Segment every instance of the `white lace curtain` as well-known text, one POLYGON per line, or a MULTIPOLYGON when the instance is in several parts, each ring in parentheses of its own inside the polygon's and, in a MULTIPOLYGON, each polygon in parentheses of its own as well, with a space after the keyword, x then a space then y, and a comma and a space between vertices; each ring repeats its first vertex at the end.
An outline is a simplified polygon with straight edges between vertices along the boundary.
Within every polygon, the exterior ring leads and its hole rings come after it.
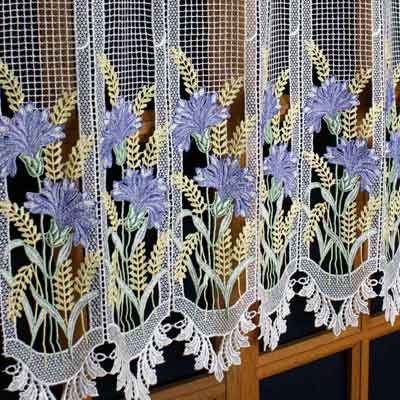
POLYGON ((257 328, 265 349, 274 350, 284 332, 293 296, 306 297, 306 311, 315 314, 315 326, 324 326, 339 335, 349 326, 358 326, 360 314, 369 312, 368 300, 381 296, 387 321, 392 324, 400 311, 399 247, 400 243, 400 122, 395 95, 400 77, 400 4, 398 0, 53 0, 42 1, 6 0, 1 7, 0 75, 1 97, 0 136, 0 248, 1 316, 5 355, 16 360, 5 372, 13 376, 9 390, 20 392, 21 399, 55 399, 52 387, 64 383, 63 399, 80 399, 97 394, 95 379, 110 374, 117 375, 117 390, 123 389, 126 399, 146 399, 157 380, 157 365, 164 362, 163 349, 173 341, 185 341, 185 355, 194 355, 196 369, 205 369, 219 380, 232 364, 240 364, 240 349, 248 345, 247 333, 257 328), (97 348, 106 342, 114 345, 111 353, 101 353, 97 348), (175 322, 165 322, 173 311, 182 317, 175 322), (112 360, 112 370, 106 370, 102 361, 112 360))

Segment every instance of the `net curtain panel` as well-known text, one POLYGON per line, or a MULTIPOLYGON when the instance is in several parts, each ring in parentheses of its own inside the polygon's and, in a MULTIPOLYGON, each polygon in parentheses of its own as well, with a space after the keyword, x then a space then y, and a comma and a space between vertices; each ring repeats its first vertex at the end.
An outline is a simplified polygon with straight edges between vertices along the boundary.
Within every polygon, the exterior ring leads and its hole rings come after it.
POLYGON ((157 384, 157 366, 164 362, 163 350, 176 341, 184 343, 184 355, 194 356, 196 370, 207 370, 220 381, 230 366, 240 364, 240 349, 249 345, 247 334, 256 329, 264 349, 274 350, 284 332, 294 296, 306 298, 305 311, 313 314, 315 327, 324 327, 338 335, 351 326, 357 326, 371 299, 377 298, 388 323, 393 324, 400 311, 400 118, 396 101, 400 72, 400 1, 394 0, 74 0, 3 1, 0 11, 0 75, 1 97, 0 134, 0 301, 4 357, 14 360, 5 370, 10 382, 8 389, 21 399, 54 400, 78 400, 99 394, 95 383, 108 375, 116 376, 116 390, 123 392, 126 399, 149 399, 151 386, 157 384))

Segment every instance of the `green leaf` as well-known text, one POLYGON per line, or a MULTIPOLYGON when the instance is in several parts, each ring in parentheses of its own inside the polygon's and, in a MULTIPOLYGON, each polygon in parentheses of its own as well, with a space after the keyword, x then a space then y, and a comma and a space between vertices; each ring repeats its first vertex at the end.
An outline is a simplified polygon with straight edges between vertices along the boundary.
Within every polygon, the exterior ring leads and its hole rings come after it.
POLYGON ((68 321, 67 332, 67 336, 69 347, 72 347, 72 342, 75 329, 76 322, 81 312, 86 305, 95 298, 97 297, 98 293, 98 291, 93 291, 88 293, 79 299, 79 300, 74 306, 72 310, 68 321))
POLYGON ((56 263, 56 269, 55 273, 56 275, 58 271, 62 264, 70 257, 72 248, 72 234, 67 241, 62 247, 59 252, 58 255, 56 263))
POLYGON ((227 230, 230 226, 232 221, 233 213, 233 209, 230 209, 229 213, 224 217, 221 223, 218 235, 218 240, 222 238, 227 230))
POLYGON ((153 291, 155 287, 161 279, 163 275, 165 275, 167 271, 166 270, 162 270, 157 273, 157 274, 153 276, 151 280, 146 287, 144 291, 140 300, 140 313, 139 313, 141 322, 144 322, 144 317, 145 309, 148 299, 150 295, 153 291))
POLYGON ((327 202, 337 216, 337 214, 336 203, 331 193, 326 189, 322 187, 320 183, 314 182, 309 185, 309 186, 306 190, 311 192, 314 188, 320 190, 322 196, 325 201, 327 202))
POLYGON ((31 263, 39 267, 43 274, 47 279, 51 279, 46 270, 43 259, 39 253, 36 249, 26 244, 24 246, 25 253, 31 263))
POLYGON ((66 336, 67 336, 67 328, 64 321, 62 317, 56 308, 44 298, 40 296, 32 285, 31 284, 31 289, 32 295, 35 301, 52 317, 53 317, 63 331, 66 336))
POLYGON ((183 210, 182 212, 178 214, 177 219, 178 222, 181 218, 182 220, 186 217, 191 217, 194 225, 197 231, 205 238, 207 242, 211 245, 211 241, 210 239, 208 230, 203 221, 203 220, 196 216, 189 210, 183 210))

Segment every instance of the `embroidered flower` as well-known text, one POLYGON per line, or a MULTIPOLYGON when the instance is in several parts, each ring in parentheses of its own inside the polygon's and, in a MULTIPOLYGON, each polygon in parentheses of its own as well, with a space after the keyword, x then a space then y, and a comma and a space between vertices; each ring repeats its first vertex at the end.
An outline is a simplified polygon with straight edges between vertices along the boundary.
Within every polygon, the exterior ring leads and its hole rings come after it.
POLYGON ((17 168, 16 160, 18 156, 33 158, 37 157, 39 151, 44 147, 59 140, 64 138, 64 135, 62 126, 56 126, 49 122, 49 114, 48 110, 38 110, 33 103, 28 102, 17 111, 11 119, 0 115, 0 169, 3 176, 9 175, 16 176, 17 168))
POLYGON ((171 129, 173 133, 176 145, 179 151, 188 151, 190 148, 190 139, 192 135, 196 135, 200 137, 204 136, 209 128, 220 124, 231 116, 230 115, 227 108, 220 106, 217 102, 217 92, 206 93, 203 88, 193 93, 189 100, 179 100, 175 114, 172 120, 171 129))
POLYGON ((337 81, 333 76, 324 82, 321 87, 313 87, 311 96, 306 101, 304 110, 305 112, 305 124, 310 133, 314 132, 319 133, 321 129, 321 119, 324 118, 335 119, 338 113, 359 105, 358 98, 347 90, 347 82, 337 81))
POLYGON ((360 178, 360 189, 363 190, 369 191, 372 185, 376 180, 378 178, 379 172, 377 163, 378 159, 373 150, 369 149, 366 141, 361 139, 346 141, 342 139, 336 147, 327 147, 326 159, 332 164, 343 166, 347 175, 351 179, 356 178, 360 178))
POLYGON ((275 95, 275 87, 272 82, 268 82, 265 89, 264 93, 263 104, 263 108, 261 120, 261 128, 263 132, 268 125, 272 118, 276 116, 280 109, 279 99, 275 95))
POLYGON ((65 179, 61 182, 53 182, 45 180, 41 191, 38 193, 27 192, 26 196, 28 200, 24 205, 31 213, 51 216, 54 220, 59 230, 70 229, 73 231, 73 241, 74 245, 81 244, 87 248, 90 231, 95 222, 94 215, 94 201, 88 199, 87 193, 79 191, 75 183, 65 179))
POLYGON ((283 185, 285 194, 290 196, 292 192, 296 175, 297 162, 297 158, 293 154, 287 150, 287 144, 282 144, 280 145, 275 145, 271 147, 271 151, 269 156, 264 159, 264 174, 272 176, 276 184, 280 185, 281 184, 283 185))
POLYGON ((112 197, 117 201, 126 201, 130 203, 135 217, 144 216, 147 212, 148 218, 148 228, 154 227, 158 228, 162 221, 166 206, 167 198, 166 199, 167 188, 164 182, 161 178, 154 178, 152 168, 143 168, 139 171, 127 170, 122 180, 114 182, 112 197))
POLYGON ((386 153, 387 157, 393 159, 394 166, 396 171, 397 178, 400 174, 400 131, 397 131, 391 135, 390 140, 391 141, 387 142, 386 149, 386 153))
POLYGON ((385 108, 385 111, 386 115, 389 115, 391 111, 392 106, 395 100, 395 90, 393 82, 393 77, 391 72, 387 78, 386 85, 385 108))
POLYGON ((194 180, 202 187, 215 188, 217 191, 220 203, 230 202, 234 202, 234 211, 236 216, 245 216, 251 204, 251 200, 255 196, 254 177, 249 174, 247 168, 241 168, 240 164, 238 159, 229 157, 221 159, 211 156, 209 165, 205 168, 197 168, 194 180))
POLYGON ((132 111, 132 103, 119 97, 116 104, 111 111, 106 112, 105 120, 105 124, 102 135, 101 154, 105 167, 108 168, 112 166, 112 150, 121 145, 127 137, 137 132, 143 125, 142 119, 134 115, 132 111))

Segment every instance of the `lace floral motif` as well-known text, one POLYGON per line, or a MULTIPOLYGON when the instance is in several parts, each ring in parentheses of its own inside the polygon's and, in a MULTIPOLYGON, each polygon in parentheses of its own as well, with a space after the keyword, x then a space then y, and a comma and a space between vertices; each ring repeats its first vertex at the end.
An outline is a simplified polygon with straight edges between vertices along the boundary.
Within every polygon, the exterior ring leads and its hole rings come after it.
MULTIPOLYGON (((15 325, 18 330, 20 320, 25 320, 29 326, 30 338, 26 339, 31 346, 44 353, 54 353, 66 348, 72 349, 74 341, 86 334, 86 316, 88 305, 98 296, 98 292, 92 289, 92 283, 99 263, 100 253, 88 251, 75 277, 72 272, 72 248, 82 245, 86 248, 94 225, 94 201, 79 189, 84 163, 92 151, 92 137, 81 137, 73 148, 67 160, 63 159, 61 148, 64 135, 63 127, 75 109, 76 99, 76 92, 67 93, 59 100, 52 111, 46 109, 40 110, 32 102, 22 103, 23 95, 16 81, 14 90, 22 95, 12 94, 9 100, 15 110, 12 118, 0 117, 0 148, 2 173, 12 177, 24 171, 16 168, 16 158, 21 159, 29 176, 35 179, 37 186, 37 192, 26 192, 26 201, 23 207, 8 200, 0 201, 0 211, 15 226, 17 233, 12 239, 9 246, 13 273, 9 272, 4 274, 10 290, 8 300, 8 317, 15 325), (13 257, 14 251, 25 252, 27 265, 13 265, 18 262, 13 257), (22 99, 19 103, 15 103, 16 98, 22 99)), ((3 70, 11 71, 3 65, 3 70)))

